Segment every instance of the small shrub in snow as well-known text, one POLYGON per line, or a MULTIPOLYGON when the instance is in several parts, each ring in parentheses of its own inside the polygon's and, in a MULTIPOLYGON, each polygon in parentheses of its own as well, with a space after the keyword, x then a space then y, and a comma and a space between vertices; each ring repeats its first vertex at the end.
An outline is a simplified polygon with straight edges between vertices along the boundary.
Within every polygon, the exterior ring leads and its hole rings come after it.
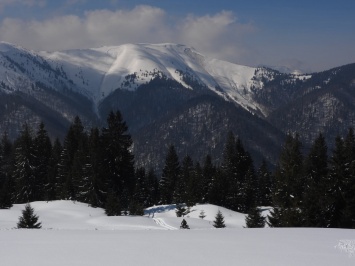
POLYGON ((180 229, 190 229, 185 219, 183 219, 181 223, 180 229))
POLYGON ((214 219, 213 226, 216 228, 225 228, 226 226, 224 221, 224 217, 222 213, 220 212, 222 211, 218 211, 217 215, 215 217, 215 221, 214 219))
POLYGON ((19 217, 19 221, 17 224, 17 228, 36 229, 40 229, 41 227, 41 222, 38 222, 38 217, 39 216, 35 215, 34 210, 30 205, 29 203, 27 204, 26 204, 25 208, 22 212, 22 216, 19 217))

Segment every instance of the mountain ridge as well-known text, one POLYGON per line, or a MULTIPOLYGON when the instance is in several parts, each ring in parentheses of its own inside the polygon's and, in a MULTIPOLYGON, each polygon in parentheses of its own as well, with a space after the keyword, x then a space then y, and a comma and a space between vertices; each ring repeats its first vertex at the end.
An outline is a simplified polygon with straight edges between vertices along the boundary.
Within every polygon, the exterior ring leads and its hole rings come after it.
POLYGON ((8 43, 0 43, 0 92, 3 96, 0 100, 0 131, 9 133, 11 137, 16 137, 23 123, 38 125, 41 121, 48 122, 50 136, 64 138, 65 130, 78 114, 86 127, 103 126, 110 110, 121 110, 128 123, 133 138, 138 144, 134 148, 138 153, 139 162, 146 165, 146 157, 162 162, 164 149, 171 144, 175 145, 180 154, 194 154, 199 157, 211 152, 219 160, 223 151, 224 137, 228 131, 232 131, 241 138, 259 159, 266 158, 271 163, 275 163, 285 134, 298 132, 307 147, 319 132, 323 132, 328 143, 332 143, 337 133, 341 135, 351 126, 355 126, 355 64, 337 67, 322 72, 298 75, 285 73, 266 67, 248 67, 207 57, 190 47, 179 44, 130 44, 87 49, 80 49, 55 52, 36 52, 8 43), (151 155, 159 150, 159 157, 151 155), (204 130, 196 125, 202 122, 204 130), (182 125, 177 129, 176 124, 182 125))

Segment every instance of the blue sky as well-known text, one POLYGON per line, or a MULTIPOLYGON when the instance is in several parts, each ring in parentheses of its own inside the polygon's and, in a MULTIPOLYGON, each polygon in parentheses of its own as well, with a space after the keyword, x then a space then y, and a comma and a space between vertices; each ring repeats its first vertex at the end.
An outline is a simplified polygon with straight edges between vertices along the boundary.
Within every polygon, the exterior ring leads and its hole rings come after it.
POLYGON ((255 0, 251 1, 227 0, 107 0, 0 0, 0 40, 17 44, 33 50, 59 50, 145 42, 154 43, 168 42, 181 43, 191 46, 206 55, 240 64, 255 66, 260 65, 281 66, 308 71, 319 71, 345 64, 355 62, 355 0, 329 0, 315 1, 255 0))

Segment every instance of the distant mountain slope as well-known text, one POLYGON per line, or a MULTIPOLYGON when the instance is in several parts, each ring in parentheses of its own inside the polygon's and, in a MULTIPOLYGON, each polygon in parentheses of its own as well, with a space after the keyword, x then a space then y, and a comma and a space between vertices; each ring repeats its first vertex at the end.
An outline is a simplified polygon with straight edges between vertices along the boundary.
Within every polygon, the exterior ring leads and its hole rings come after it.
POLYGON ((35 52, 7 43, 0 43, 0 132, 7 131, 13 138, 17 136, 23 123, 27 122, 35 127, 40 121, 44 121, 52 137, 63 137, 68 126, 78 114, 87 128, 93 126, 104 126, 108 111, 119 109, 127 121, 135 142, 134 150, 139 164, 146 165, 153 164, 157 166, 162 163, 165 149, 169 144, 175 144, 180 154, 190 153, 195 159, 199 159, 209 153, 218 161, 221 156, 226 134, 230 130, 240 137, 248 150, 252 152, 258 162, 263 156, 271 163, 275 163, 278 157, 278 152, 287 132, 299 132, 306 146, 310 144, 319 131, 324 132, 328 142, 332 142, 337 134, 343 135, 347 128, 354 125, 355 111, 355 64, 335 68, 327 71, 302 75, 282 73, 276 70, 263 67, 256 68, 239 65, 207 57, 190 47, 177 44, 129 44, 118 46, 51 52, 35 52))

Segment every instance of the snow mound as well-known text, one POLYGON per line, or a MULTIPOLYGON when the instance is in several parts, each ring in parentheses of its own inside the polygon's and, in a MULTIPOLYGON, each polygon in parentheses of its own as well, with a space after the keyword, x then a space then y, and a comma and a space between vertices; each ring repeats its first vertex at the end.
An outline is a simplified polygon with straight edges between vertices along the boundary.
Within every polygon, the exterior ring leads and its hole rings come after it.
MULTIPOLYGON (((225 208, 210 204, 199 204, 189 208, 189 213, 182 217, 176 217, 176 205, 163 205, 155 206, 145 209, 145 216, 114 216, 108 217, 102 208, 93 208, 84 203, 61 200, 46 202, 42 201, 30 203, 39 217, 43 229, 52 229, 59 230, 63 229, 72 230, 164 230, 174 230, 180 227, 182 219, 186 220, 191 229, 213 229, 213 222, 218 211, 221 211, 224 217, 227 228, 241 228, 245 227, 245 214, 235 212, 225 208), (199 216, 203 210, 205 217, 203 220, 199 216)), ((25 208, 25 204, 15 204, 12 208, 0 210, 0 229, 11 229, 15 228, 22 210, 25 208)))

